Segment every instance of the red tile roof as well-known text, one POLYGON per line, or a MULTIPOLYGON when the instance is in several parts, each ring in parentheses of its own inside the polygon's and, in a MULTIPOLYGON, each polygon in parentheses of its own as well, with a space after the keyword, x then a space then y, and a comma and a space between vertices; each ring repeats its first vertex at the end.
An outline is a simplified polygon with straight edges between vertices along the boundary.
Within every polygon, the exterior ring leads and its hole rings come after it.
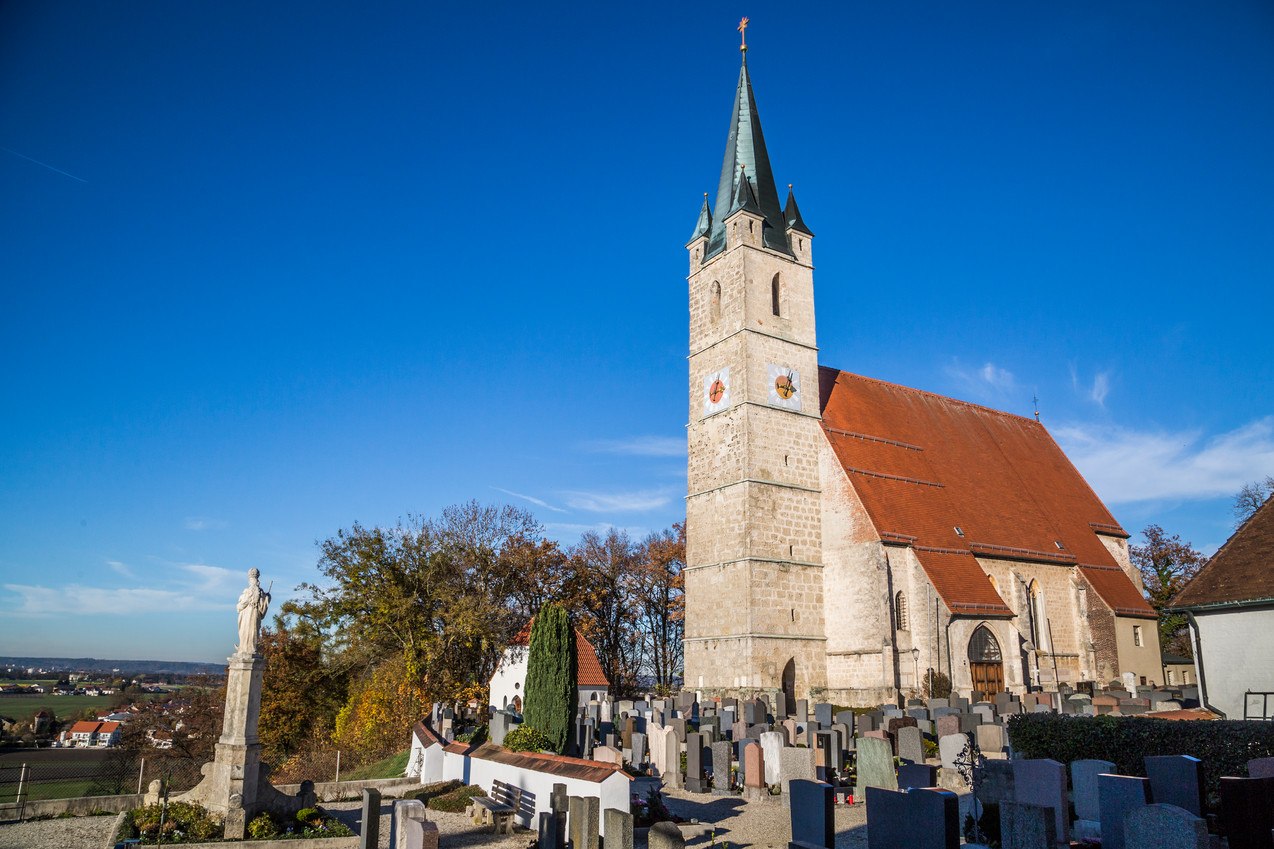
POLYGON ((820 396, 824 433, 884 543, 911 546, 932 583, 953 613, 988 616, 1012 614, 979 564, 975 556, 1075 566, 1115 613, 1150 618, 1155 613, 1096 534, 1128 537, 1040 422, 946 397, 827 368, 820 368, 820 396))
POLYGON ((97 731, 101 723, 93 721, 77 721, 70 729, 69 733, 73 734, 82 733, 87 733, 91 734, 97 731))
MULTIPOLYGON (((609 682, 602 668, 594 647, 583 635, 578 628, 575 628, 577 659, 577 687, 590 687, 609 688, 609 682)), ((511 642, 510 646, 529 646, 533 617, 518 633, 511 642)))
POLYGON ((1243 524, 1209 560, 1194 577, 1170 602, 1171 607, 1179 609, 1193 609, 1269 602, 1274 599, 1274 498, 1270 498, 1243 524))
POLYGON ((514 752, 490 743, 485 743, 468 753, 470 757, 501 763, 538 772, 600 783, 617 773, 631 780, 631 776, 617 765, 559 755, 528 752, 514 752))

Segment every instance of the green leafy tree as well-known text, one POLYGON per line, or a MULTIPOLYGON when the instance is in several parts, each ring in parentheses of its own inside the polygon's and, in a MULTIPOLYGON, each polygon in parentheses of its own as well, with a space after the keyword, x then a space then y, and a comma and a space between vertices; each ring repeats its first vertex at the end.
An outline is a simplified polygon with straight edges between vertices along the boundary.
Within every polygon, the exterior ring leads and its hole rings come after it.
POLYGON ((1165 613, 1164 608, 1206 562, 1206 557, 1177 535, 1170 536, 1158 525, 1150 524, 1141 532, 1146 544, 1131 546, 1130 559, 1141 575, 1148 601, 1159 615, 1160 644, 1165 651, 1186 656, 1191 655, 1188 638, 1185 634, 1186 622, 1185 615, 1178 613, 1165 613))
POLYGON ((560 605, 549 603, 542 607, 534 620, 530 639, 524 716, 526 725, 542 733, 553 751, 563 755, 569 746, 571 725, 576 711, 578 693, 576 644, 569 615, 560 605))

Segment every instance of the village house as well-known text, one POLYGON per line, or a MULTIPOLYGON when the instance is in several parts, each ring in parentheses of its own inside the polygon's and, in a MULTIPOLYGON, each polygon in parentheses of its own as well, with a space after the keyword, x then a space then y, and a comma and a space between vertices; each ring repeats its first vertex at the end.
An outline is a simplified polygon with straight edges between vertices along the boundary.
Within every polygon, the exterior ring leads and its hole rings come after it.
MULTIPOLYGON (((516 635, 504 654, 495 674, 490 681, 490 703, 498 709, 510 709, 518 713, 522 713, 525 683, 528 665, 529 643, 533 619, 516 635)), ((577 661, 578 704, 585 705, 591 701, 601 701, 609 692, 609 682, 600 664, 595 649, 579 630, 575 629, 577 661)))

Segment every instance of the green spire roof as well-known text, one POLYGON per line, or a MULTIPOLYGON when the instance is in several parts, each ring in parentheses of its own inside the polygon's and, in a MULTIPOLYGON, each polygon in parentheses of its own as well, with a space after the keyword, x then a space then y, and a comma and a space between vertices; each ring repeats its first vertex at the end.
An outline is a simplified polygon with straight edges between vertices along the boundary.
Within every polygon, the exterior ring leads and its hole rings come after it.
POLYGON ((711 232, 705 258, 723 250, 726 242, 725 219, 740 208, 741 198, 752 195, 756 213, 763 217, 763 244, 767 247, 790 254, 785 232, 786 226, 764 140, 745 56, 740 72, 711 226, 711 232), (746 175, 747 189, 740 185, 740 175, 746 175))
POLYGON ((712 224, 712 214, 708 202, 707 194, 705 192, 703 203, 692 235, 690 241, 707 236, 710 232, 712 224))
POLYGON ((784 218, 787 228, 796 231, 803 233, 812 237, 814 235, 802 219, 800 211, 797 205, 791 185, 789 183, 789 192, 786 204, 784 210, 784 218))

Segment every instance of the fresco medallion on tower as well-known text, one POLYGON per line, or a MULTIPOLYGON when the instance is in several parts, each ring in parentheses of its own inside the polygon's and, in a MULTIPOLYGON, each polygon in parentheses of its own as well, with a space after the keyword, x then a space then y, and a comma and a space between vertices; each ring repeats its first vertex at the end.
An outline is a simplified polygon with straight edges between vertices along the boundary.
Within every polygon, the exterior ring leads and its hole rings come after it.
POLYGON ((726 409, 730 406, 730 367, 724 367, 705 376, 703 386, 703 415, 708 416, 726 409))
POLYGON ((767 366, 769 391, 769 403, 774 406, 797 411, 801 410, 800 374, 798 370, 771 363, 767 366))

